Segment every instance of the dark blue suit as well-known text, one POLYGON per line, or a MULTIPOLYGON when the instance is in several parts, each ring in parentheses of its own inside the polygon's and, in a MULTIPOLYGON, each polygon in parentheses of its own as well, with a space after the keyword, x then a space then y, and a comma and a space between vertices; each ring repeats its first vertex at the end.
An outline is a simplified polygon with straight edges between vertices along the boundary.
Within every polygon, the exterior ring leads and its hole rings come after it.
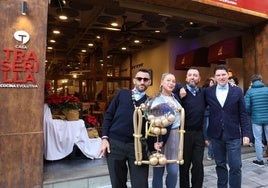
POLYGON ((234 86, 229 85, 229 89, 227 95, 223 108, 219 102, 216 95, 216 86, 213 86, 206 89, 206 100, 210 108, 210 112, 208 132, 208 136, 212 138, 212 142, 214 154, 216 165, 216 170, 218 178, 218 183, 217 181, 218 188, 227 188, 228 182, 228 176, 229 178, 229 188, 241 188, 241 164, 242 166, 241 157, 241 136, 249 138, 251 134, 250 131, 250 122, 246 111, 243 93, 240 87, 234 86), (227 168, 226 163, 228 163, 230 169, 227 168))
POLYGON ((243 136, 250 137, 251 133, 250 132, 250 125, 249 118, 246 111, 244 97, 241 88, 234 86, 233 87, 229 85, 229 89, 227 97, 223 107, 222 108, 216 96, 216 86, 213 86, 206 89, 206 100, 210 107, 210 120, 208 130, 208 136, 212 138, 219 139, 221 136, 223 130, 227 140, 241 138, 241 132, 243 136))

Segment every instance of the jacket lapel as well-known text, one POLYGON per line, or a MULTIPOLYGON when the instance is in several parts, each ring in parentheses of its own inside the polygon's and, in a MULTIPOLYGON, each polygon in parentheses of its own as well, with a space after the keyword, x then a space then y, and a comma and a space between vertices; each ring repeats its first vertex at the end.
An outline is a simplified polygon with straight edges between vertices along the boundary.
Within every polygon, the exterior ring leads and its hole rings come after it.
POLYGON ((236 86, 231 86, 229 83, 229 88, 226 99, 224 105, 224 107, 227 103, 228 105, 228 103, 231 99, 231 97, 234 91, 234 88, 232 87, 238 87, 236 86))

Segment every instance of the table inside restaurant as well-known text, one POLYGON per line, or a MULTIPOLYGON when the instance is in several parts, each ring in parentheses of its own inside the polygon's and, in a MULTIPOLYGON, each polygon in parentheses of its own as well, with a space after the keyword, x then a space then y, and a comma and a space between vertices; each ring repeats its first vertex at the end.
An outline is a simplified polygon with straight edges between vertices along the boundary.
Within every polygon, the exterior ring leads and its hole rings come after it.
POLYGON ((52 116, 51 111, 47 104, 45 104, 44 109, 44 124, 43 122, 44 130, 44 156, 46 160, 58 160, 63 158, 69 155, 73 150, 74 145, 76 145, 86 157, 91 158, 89 159, 99 158, 99 156, 101 145, 101 138, 89 138, 85 125, 84 121, 80 119, 77 121, 70 121, 57 119, 53 119, 52 116))

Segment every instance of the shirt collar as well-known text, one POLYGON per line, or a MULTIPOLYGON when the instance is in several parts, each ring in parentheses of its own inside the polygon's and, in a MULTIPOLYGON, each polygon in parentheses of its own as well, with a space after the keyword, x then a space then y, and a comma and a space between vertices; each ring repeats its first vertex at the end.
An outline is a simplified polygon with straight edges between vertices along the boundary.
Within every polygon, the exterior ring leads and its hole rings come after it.
POLYGON ((198 87, 194 87, 194 88, 189 86, 188 83, 186 86, 189 91, 195 96, 199 90, 199 88, 198 87))
POLYGON ((145 95, 145 92, 140 92, 135 88, 132 90, 136 100, 139 100, 141 98, 145 95))
POLYGON ((194 87, 191 87, 187 84, 186 86, 189 91, 191 91, 195 90, 197 93, 199 90, 199 88, 197 86, 193 88, 194 87))

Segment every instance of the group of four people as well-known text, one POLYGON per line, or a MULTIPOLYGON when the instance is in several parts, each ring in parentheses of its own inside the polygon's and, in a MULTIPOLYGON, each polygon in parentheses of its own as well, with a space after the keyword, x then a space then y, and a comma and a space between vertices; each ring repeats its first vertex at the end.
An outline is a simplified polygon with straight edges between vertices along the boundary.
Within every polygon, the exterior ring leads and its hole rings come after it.
MULTIPOLYGON (((237 188, 241 187, 241 137, 244 145, 249 144, 250 130, 250 124, 246 109, 242 90, 238 87, 228 84, 228 68, 224 65, 218 65, 214 71, 214 77, 217 84, 211 87, 205 88, 198 87, 201 77, 197 68, 192 67, 187 71, 186 78, 186 86, 176 83, 175 76, 169 73, 163 74, 161 79, 160 92, 158 96, 175 108, 182 106, 185 111, 185 122, 184 147, 183 154, 184 164, 170 163, 164 166, 153 168, 153 179, 152 184, 153 188, 163 188, 163 175, 166 167, 167 173, 165 183, 167 188, 175 188, 177 184, 178 174, 179 171, 179 185, 183 188, 202 188, 204 175, 203 160, 205 144, 203 132, 204 112, 209 105, 210 123, 207 132, 212 142, 218 179, 217 184, 219 188, 232 187, 237 188)), ((132 90, 124 89, 120 90, 113 99, 108 108, 105 114, 103 125, 102 136, 101 156, 106 156, 111 182, 113 188, 127 188, 128 169, 132 188, 145 188, 149 187, 148 182, 149 167, 147 164, 135 165, 135 156, 133 131, 133 113, 136 107, 147 101, 149 97, 145 92, 147 88, 151 85, 151 77, 150 72, 146 69, 140 69, 133 79, 134 87, 132 90)), ((180 125, 180 114, 178 113, 174 122, 171 126, 167 139, 160 143, 155 143, 155 149, 160 151, 166 155, 167 159, 173 159, 177 157, 179 140, 179 136, 176 132, 180 125)), ((148 159, 147 151, 145 145, 143 145, 143 159, 148 159)), ((143 125, 142 135, 145 135, 145 129, 143 125)))

